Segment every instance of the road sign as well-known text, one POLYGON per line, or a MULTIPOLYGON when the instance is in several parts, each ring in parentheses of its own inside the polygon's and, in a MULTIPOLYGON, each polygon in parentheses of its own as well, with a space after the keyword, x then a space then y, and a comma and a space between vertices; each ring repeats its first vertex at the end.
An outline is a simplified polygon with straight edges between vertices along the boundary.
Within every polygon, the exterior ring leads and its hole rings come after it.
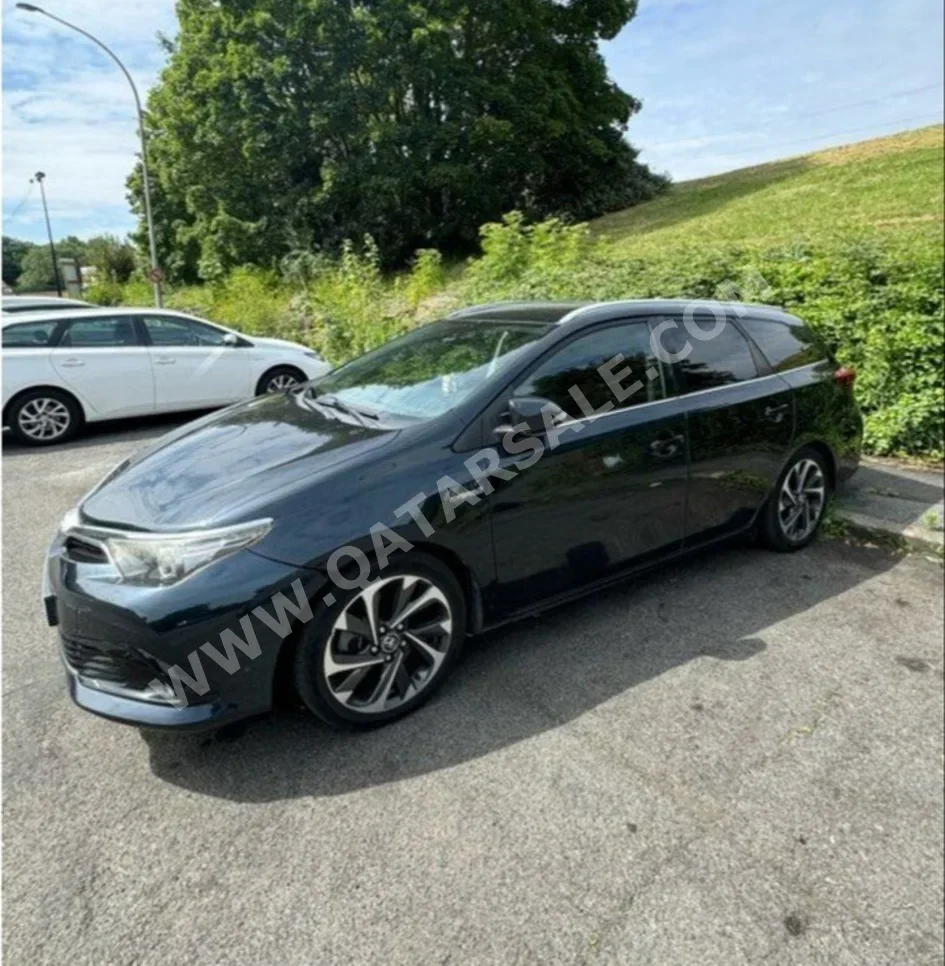
POLYGON ((160 267, 156 266, 148 270, 147 274, 148 280, 155 284, 161 283, 164 279, 164 274, 160 267))

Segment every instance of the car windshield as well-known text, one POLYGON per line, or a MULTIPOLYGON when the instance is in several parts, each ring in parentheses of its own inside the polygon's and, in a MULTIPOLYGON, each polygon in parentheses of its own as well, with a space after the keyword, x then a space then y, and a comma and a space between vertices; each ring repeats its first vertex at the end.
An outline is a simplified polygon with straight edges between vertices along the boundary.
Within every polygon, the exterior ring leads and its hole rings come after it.
POLYGON ((318 396, 330 396, 349 406, 410 419, 430 419, 454 408, 474 391, 506 366, 528 346, 543 337, 551 329, 547 325, 478 321, 444 320, 417 329, 350 362, 315 382, 314 387, 318 396))

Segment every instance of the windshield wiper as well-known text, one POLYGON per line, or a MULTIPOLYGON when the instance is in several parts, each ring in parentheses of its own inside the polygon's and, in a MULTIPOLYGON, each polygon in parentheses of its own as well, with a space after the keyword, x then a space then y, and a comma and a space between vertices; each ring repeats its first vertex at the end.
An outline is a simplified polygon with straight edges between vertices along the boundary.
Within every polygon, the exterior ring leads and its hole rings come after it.
POLYGON ((379 417, 378 414, 365 410, 357 409, 348 404, 335 395, 327 394, 314 394, 315 401, 321 404, 353 417, 363 428, 370 428, 365 418, 377 421, 379 417))

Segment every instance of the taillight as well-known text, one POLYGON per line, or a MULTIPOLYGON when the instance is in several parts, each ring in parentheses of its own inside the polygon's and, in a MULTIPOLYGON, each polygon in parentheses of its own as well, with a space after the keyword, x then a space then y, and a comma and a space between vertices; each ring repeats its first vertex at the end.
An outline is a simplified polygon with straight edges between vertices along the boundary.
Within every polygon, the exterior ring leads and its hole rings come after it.
POLYGON ((856 378, 856 372, 853 368, 845 366, 841 366, 834 372, 834 378, 838 384, 845 388, 852 389, 856 378))

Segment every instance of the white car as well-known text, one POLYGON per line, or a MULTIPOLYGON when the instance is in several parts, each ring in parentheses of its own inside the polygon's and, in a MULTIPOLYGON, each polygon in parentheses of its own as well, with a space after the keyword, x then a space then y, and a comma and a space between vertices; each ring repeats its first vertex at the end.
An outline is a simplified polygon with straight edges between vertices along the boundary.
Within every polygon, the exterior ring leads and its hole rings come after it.
POLYGON ((2 314, 9 314, 13 313, 62 311, 85 308, 96 308, 89 303, 73 299, 55 297, 33 296, 2 296, 2 314))
POLYGON ((62 441, 75 434, 84 422, 219 407, 260 394, 285 390, 329 371, 331 367, 316 353, 300 344, 273 338, 248 337, 227 328, 174 311, 131 308, 96 308, 2 316, 3 422, 20 441, 43 446, 62 441))

